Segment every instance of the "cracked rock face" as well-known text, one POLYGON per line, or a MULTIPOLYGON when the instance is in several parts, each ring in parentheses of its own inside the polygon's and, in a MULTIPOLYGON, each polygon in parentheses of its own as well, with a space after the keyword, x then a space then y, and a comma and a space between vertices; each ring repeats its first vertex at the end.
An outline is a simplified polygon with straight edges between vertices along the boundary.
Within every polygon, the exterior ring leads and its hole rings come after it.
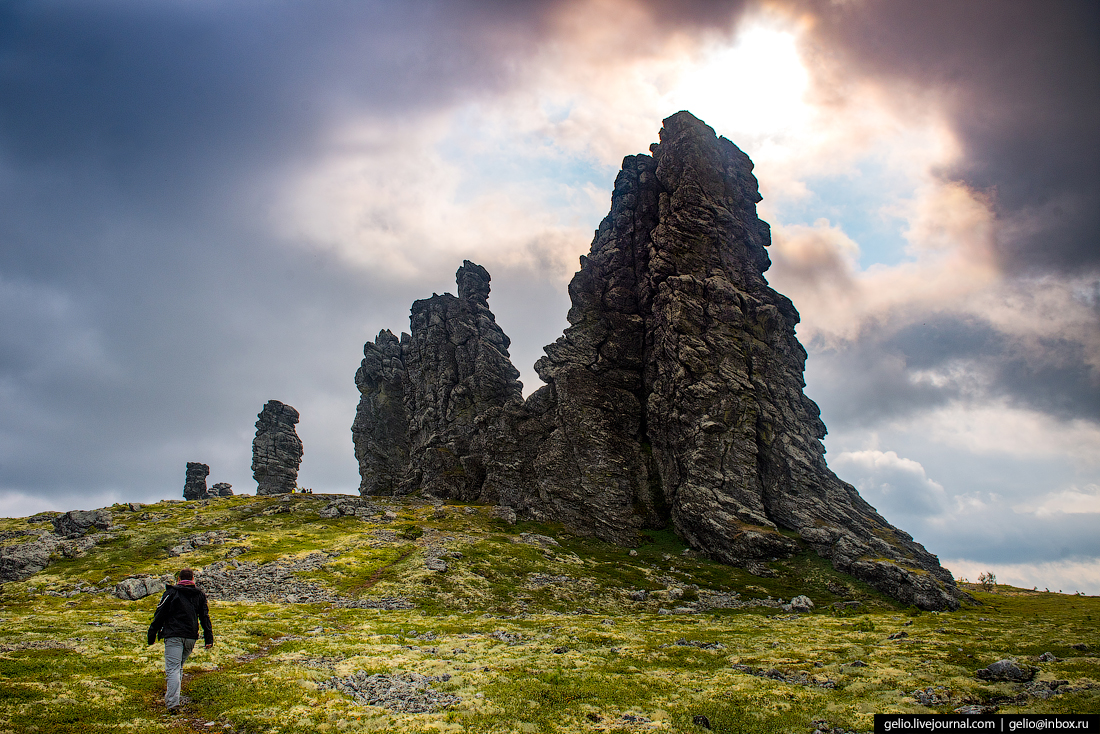
POLYGON ((367 348, 357 381, 363 396, 354 431, 365 493, 387 493, 398 475, 401 490, 509 506, 530 519, 560 521, 574 530, 620 544, 631 544, 642 529, 670 526, 696 550, 759 574, 771 573, 764 564, 808 546, 837 567, 900 600, 927 609, 956 608, 961 594, 937 558, 888 522, 826 467, 818 407, 803 394, 806 353, 794 335, 799 316, 791 301, 771 289, 764 277, 771 229, 755 213, 760 197, 749 157, 688 112, 668 117, 650 155, 627 156, 615 183, 611 207, 569 287, 569 327, 534 366, 546 385, 521 402, 517 374, 507 357, 508 340, 487 308, 489 273, 467 261, 458 272, 459 298, 446 294, 413 304, 411 336, 383 333, 367 348))
POLYGON ((293 427, 299 422, 299 413, 292 407, 272 399, 266 403, 255 424, 257 430, 253 445, 253 475, 258 484, 257 495, 290 494, 296 486, 297 475, 303 453, 303 446, 293 427))
POLYGON ((208 488, 207 490, 206 480, 210 472, 209 466, 205 464, 196 462, 187 462, 186 467, 185 484, 183 495, 186 500, 194 500, 201 499, 207 496, 208 488))
POLYGON ((422 490, 438 497, 469 501, 489 501, 483 490, 486 472, 481 424, 496 410, 522 402, 522 386, 507 353, 510 342, 488 307, 490 274, 482 267, 466 260, 456 274, 459 297, 448 293, 415 302, 411 311, 411 334, 402 334, 400 341, 389 331, 381 331, 373 344, 368 342, 355 380, 362 396, 352 430, 362 480, 360 490, 362 494, 390 495, 422 490))

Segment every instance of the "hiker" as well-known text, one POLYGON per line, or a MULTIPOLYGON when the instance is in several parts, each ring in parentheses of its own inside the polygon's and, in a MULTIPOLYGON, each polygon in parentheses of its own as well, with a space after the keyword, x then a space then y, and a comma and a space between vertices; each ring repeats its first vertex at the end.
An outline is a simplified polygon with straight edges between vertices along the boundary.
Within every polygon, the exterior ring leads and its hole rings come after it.
POLYGON ((164 640, 164 653, 166 684, 165 704, 169 713, 178 713, 180 706, 180 696, 182 668, 191 653, 198 638, 199 622, 202 624, 205 649, 213 647, 213 636, 206 595, 195 585, 193 569, 185 568, 178 572, 179 582, 175 585, 169 585, 160 599, 148 632, 148 644, 152 645, 159 638, 164 640))

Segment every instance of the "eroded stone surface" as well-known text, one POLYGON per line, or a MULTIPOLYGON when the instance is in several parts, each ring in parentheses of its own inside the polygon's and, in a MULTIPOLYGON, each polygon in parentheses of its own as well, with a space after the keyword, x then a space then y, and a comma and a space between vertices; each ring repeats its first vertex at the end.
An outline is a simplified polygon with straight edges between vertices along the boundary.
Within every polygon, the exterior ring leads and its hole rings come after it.
POLYGON ((183 495, 186 500, 195 500, 205 498, 208 491, 206 481, 210 471, 209 466, 205 464, 196 462, 187 462, 186 466, 185 481, 183 495))
POLYGON ((816 405, 803 394, 806 353, 794 335, 799 316, 792 303, 767 285, 769 227, 755 214, 759 195, 751 161, 740 149, 683 111, 667 119, 651 155, 627 156, 615 183, 611 207, 570 285, 569 326, 534 367, 546 385, 524 400, 507 352, 508 340, 487 308, 489 274, 467 260, 458 272, 459 298, 446 294, 414 303, 409 334, 398 340, 386 331, 367 347, 357 383, 363 396, 354 428, 365 493, 415 492, 508 506, 526 518, 562 522, 574 530, 620 544, 634 544, 641 530, 671 526, 694 550, 760 574, 770 574, 766 564, 808 546, 840 569, 907 603, 928 609, 955 608, 960 595, 949 572, 909 535, 891 526, 824 462, 824 427, 816 405))
POLYGON ((266 403, 256 422, 257 431, 253 444, 253 475, 258 484, 257 495, 266 495, 291 493, 295 489, 297 476, 303 453, 303 447, 294 427, 299 422, 299 413, 292 407, 276 400, 271 400, 266 403))

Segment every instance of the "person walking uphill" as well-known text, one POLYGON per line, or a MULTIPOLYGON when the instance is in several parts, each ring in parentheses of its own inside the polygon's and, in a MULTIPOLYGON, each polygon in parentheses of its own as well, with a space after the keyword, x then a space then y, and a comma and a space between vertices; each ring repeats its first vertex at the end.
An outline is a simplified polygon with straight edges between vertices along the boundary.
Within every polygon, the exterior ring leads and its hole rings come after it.
POLYGON ((198 628, 201 621, 205 648, 211 648, 214 642, 206 595, 195 585, 193 569, 186 568, 179 572, 179 582, 175 585, 169 585, 160 599, 148 632, 148 644, 153 645, 157 638, 164 639, 164 653, 166 684, 165 703, 169 712, 174 713, 179 711, 182 668, 191 653, 198 638, 198 628))

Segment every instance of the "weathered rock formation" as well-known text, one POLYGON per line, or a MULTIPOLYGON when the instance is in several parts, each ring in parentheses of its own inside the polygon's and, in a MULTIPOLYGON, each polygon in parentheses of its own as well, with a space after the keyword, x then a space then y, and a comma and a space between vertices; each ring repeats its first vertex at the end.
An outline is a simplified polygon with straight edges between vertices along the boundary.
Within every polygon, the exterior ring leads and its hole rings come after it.
POLYGON ((183 495, 186 500, 195 500, 204 498, 207 494, 207 487, 206 480, 210 472, 209 466, 205 464, 196 462, 187 462, 186 467, 185 483, 183 495))
POLYGON ((767 285, 769 226, 757 217, 758 188, 748 156, 687 112, 669 117, 650 155, 627 156, 615 183, 611 208, 570 286, 569 327, 534 367, 546 385, 524 400, 507 352, 508 341, 487 306, 489 273, 467 261, 458 272, 459 298, 446 294, 413 304, 410 333, 398 339, 386 330, 368 345, 356 381, 363 397, 352 429, 366 494, 423 492, 440 497, 507 505, 530 518, 561 521, 578 531, 621 544, 633 543, 641 529, 670 526, 695 549, 757 573, 768 573, 766 562, 795 553, 803 543, 844 571, 903 601, 930 609, 955 608, 960 595, 949 572, 910 536, 892 526, 826 467, 818 407, 803 394, 806 353, 793 333, 799 317, 792 303, 767 285))
POLYGON ((374 343, 367 343, 356 381, 362 396, 352 430, 362 480, 360 491, 364 494, 388 495, 423 490, 435 495, 470 501, 491 501, 483 491, 486 473, 485 452, 479 442, 480 424, 493 409, 509 404, 522 405, 523 399, 518 370, 511 364, 507 349, 510 343, 488 307, 489 273, 483 268, 466 260, 457 273, 459 297, 445 294, 414 302, 411 313, 412 335, 403 334, 400 342, 389 330, 380 332, 374 343))
POLYGON ((209 498, 233 496, 232 485, 224 482, 214 484, 207 492, 206 495, 209 498))
POLYGON ((295 408, 272 399, 266 403, 255 424, 257 430, 253 445, 253 460, 252 467, 254 478, 258 482, 257 495, 265 495, 290 493, 295 489, 298 471, 303 453, 303 446, 294 428, 300 417, 295 408))
POLYGON ((89 511, 73 510, 54 517, 51 521, 54 528, 54 533, 64 538, 78 538, 92 531, 105 531, 111 529, 113 519, 111 511, 101 509, 89 511))

